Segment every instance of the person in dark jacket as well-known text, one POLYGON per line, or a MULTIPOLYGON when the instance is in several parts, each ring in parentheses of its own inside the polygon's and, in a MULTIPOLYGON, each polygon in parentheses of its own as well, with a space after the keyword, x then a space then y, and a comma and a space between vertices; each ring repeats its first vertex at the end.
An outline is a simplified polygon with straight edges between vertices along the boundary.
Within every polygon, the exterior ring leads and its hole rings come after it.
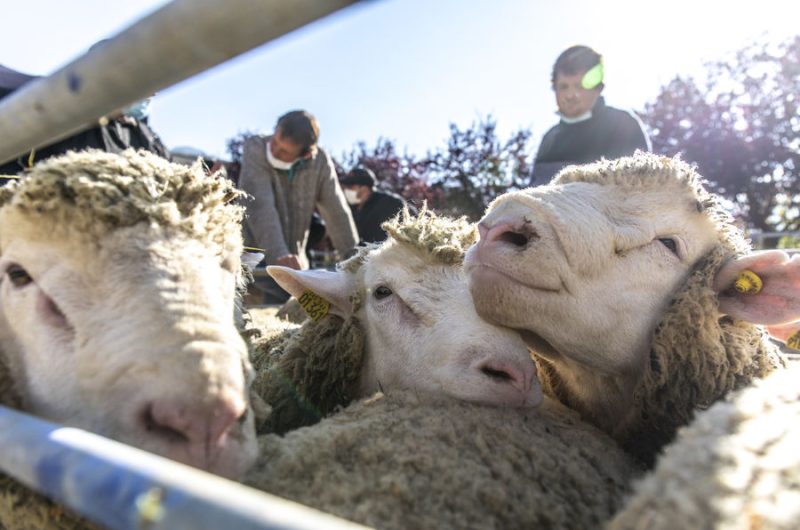
POLYGON ((375 189, 376 179, 374 173, 369 169, 360 167, 352 170, 340 180, 346 199, 350 206, 359 236, 361 244, 384 241, 388 236, 380 225, 385 221, 390 219, 403 209, 405 203, 403 199, 395 195, 375 189))
POLYGON ((568 47, 557 59, 552 70, 551 82, 556 98, 560 122, 549 130, 542 139, 535 159, 531 184, 545 184, 560 170, 567 165, 593 162, 603 158, 610 159, 632 154, 638 149, 651 151, 650 141, 639 119, 633 113, 606 105, 601 93, 604 87, 602 56, 587 46, 568 47))

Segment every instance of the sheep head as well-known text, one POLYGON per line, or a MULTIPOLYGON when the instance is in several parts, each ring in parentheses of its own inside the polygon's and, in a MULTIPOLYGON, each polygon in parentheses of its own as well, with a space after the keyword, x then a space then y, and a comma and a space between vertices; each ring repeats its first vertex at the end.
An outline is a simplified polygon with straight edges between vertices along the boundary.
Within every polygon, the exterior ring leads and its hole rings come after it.
POLYGON ((500 405, 535 406, 542 398, 533 363, 525 345, 515 332, 484 322, 475 311, 461 264, 464 250, 474 239, 474 228, 465 221, 440 218, 424 209, 416 219, 397 219, 384 225, 390 236, 383 245, 366 248, 335 271, 297 271, 281 267, 269 267, 268 271, 285 289, 303 302, 312 292, 317 298, 312 303, 323 304, 323 312, 342 318, 348 323, 356 322, 365 335, 365 351, 360 364, 354 394, 364 396, 379 390, 388 391, 399 388, 412 389, 428 394, 443 394, 474 402, 500 405))
POLYGON ((238 193, 222 176, 206 176, 199 166, 190 168, 173 164, 148 153, 128 151, 120 155, 89 151, 69 154, 40 163, 18 181, 1 190, 0 201, 0 347, 26 410, 58 422, 86 429, 219 474, 236 476, 244 472, 255 457, 254 427, 247 399, 250 370, 246 347, 233 322, 235 290, 241 266, 240 208, 229 203, 238 193))
MULTIPOLYGON (((711 403, 729 390, 765 373, 781 363, 754 326, 730 319, 744 317, 744 311, 728 311, 727 323, 718 306, 724 296, 743 303, 755 313, 770 305, 755 303, 730 289, 749 247, 714 197, 703 188, 699 175, 681 160, 641 154, 633 157, 564 169, 549 185, 504 195, 493 202, 480 224, 481 241, 468 252, 466 266, 478 313, 490 320, 519 330, 536 353, 544 388, 647 459, 689 419, 695 407, 711 403)), ((787 272, 786 266, 770 268, 775 279, 787 272)), ((762 271, 763 259, 749 265, 762 271)))

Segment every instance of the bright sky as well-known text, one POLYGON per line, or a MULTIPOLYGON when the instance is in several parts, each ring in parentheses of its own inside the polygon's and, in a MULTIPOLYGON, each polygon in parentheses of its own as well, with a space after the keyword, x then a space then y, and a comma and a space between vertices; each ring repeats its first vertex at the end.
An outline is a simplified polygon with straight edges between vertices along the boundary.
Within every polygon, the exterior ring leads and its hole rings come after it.
MULTIPOLYGON (((566 2, 523 0, 377 0, 357 5, 159 93, 153 103, 151 123, 169 147, 192 146, 215 156, 225 155, 225 140, 243 130, 271 131, 278 116, 289 109, 304 108, 315 114, 321 123, 321 145, 336 157, 362 139, 372 146, 380 136, 395 140, 399 148, 418 154, 444 145, 451 121, 463 127, 490 113, 496 118, 502 139, 518 127, 532 127, 535 146, 543 133, 556 122, 554 98, 548 82, 553 61, 564 48, 577 43, 590 45, 605 56, 607 103, 637 110, 657 95, 659 88, 677 74, 701 73, 703 62, 721 58, 760 37, 781 41, 800 32, 800 0, 674 0, 670 2, 638 0, 573 0, 566 2)), ((0 33, 0 64, 32 74, 48 74, 83 53, 93 42, 110 36, 164 4, 163 0, 28 0, 3 2, 5 25, 0 33)))

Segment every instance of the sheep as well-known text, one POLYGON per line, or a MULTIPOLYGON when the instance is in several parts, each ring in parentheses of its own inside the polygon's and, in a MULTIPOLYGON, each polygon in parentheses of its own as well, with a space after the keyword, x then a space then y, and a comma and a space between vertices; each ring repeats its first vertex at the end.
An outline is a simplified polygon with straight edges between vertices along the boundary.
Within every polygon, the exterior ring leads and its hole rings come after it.
MULTIPOLYGON (((307 321, 287 342, 286 336, 271 337, 256 347, 263 356, 254 362, 258 374, 253 387, 283 418, 259 437, 260 455, 244 484, 377 528, 587 528, 599 526, 614 513, 642 468, 607 436, 552 399, 537 407, 493 407, 485 404, 506 401, 502 393, 509 376, 492 385, 497 367, 488 375, 444 372, 454 383, 487 385, 486 393, 473 404, 474 396, 459 387, 421 386, 420 371, 409 371, 410 362, 426 367, 442 356, 438 328, 445 326, 445 337, 451 337, 453 328, 475 348, 481 334, 501 343, 509 339, 476 320, 460 266, 465 248, 473 241, 474 231, 461 221, 444 220, 424 211, 417 219, 398 219, 384 226, 391 236, 383 246, 364 249, 336 273, 305 273, 282 269, 269 269, 279 283, 297 297, 310 290, 324 295, 337 315, 307 321), (284 407, 300 417, 311 412, 308 421, 297 421, 280 412, 284 407), (425 323, 409 331, 409 319, 425 323), (390 312, 378 305, 387 300, 393 305, 390 312), (456 308, 457 312, 434 311, 435 307, 456 308), (392 357, 400 358, 399 369, 389 363, 392 357), (436 295, 438 304, 422 304, 436 295), (366 398, 375 388, 385 391, 366 398), (263 382, 272 394, 258 387, 263 382)), ((517 389, 510 393, 512 405, 531 392, 517 389)), ((530 361, 523 345, 521 358, 530 361)))
POLYGON ((749 245, 722 208, 719 199, 705 190, 696 171, 682 160, 640 153, 635 156, 566 168, 548 185, 510 193, 495 199, 480 222, 480 241, 467 252, 465 263, 476 308, 485 319, 520 331, 533 352, 545 394, 554 396, 613 437, 645 462, 651 463, 661 447, 672 439, 677 428, 689 422, 695 409, 707 407, 727 393, 784 366, 783 358, 758 324, 777 324, 798 318, 800 259, 775 251, 751 254, 749 245), (759 293, 740 293, 731 287, 745 270, 764 283, 759 293))
POLYGON ((399 388, 409 388, 427 394, 447 394, 464 400, 497 405, 535 406, 543 399, 531 358, 519 334, 482 321, 474 310, 462 267, 463 253, 476 237, 475 227, 463 219, 440 218, 425 208, 417 217, 399 216, 383 225, 389 236, 387 242, 362 248, 336 271, 299 271, 282 267, 268 267, 268 272, 289 292, 302 301, 318 295, 322 298, 314 302, 323 308, 317 320, 309 319, 299 328, 288 329, 256 341, 253 360, 257 375, 253 385, 253 391, 272 407, 272 413, 257 431, 282 433, 315 422, 356 398, 399 388))
MULTIPOLYGON (((206 176, 201 167, 177 166, 146 152, 127 151, 120 155, 88 150, 49 159, 0 190, 0 360, 3 403, 63 424, 85 429, 223 476, 239 477, 256 458, 254 419, 248 397, 251 373, 247 345, 234 324, 234 298, 240 274, 242 208, 230 203, 239 193, 221 176, 206 176)), ((21 503, 6 479, 1 492, 15 510, 21 503)), ((15 513, 3 513, 4 526, 32 524, 15 513)))
POLYGON ((637 462, 606 435, 578 418, 576 414, 548 397, 539 408, 495 407, 466 402, 448 396, 424 397, 410 390, 399 390, 354 402, 350 406, 312 426, 301 428, 282 436, 271 434, 259 437, 260 457, 244 480, 246 485, 370 526, 386 530, 414 528, 504 529, 527 528, 574 529, 598 528, 618 510, 641 470, 637 462))
POLYGON ((778 371, 699 413, 689 426, 679 430, 676 441, 666 447, 655 469, 635 486, 635 493, 609 525, 610 530, 694 528, 781 530, 796 529, 800 520, 800 386, 800 365, 795 364, 787 370, 778 371))

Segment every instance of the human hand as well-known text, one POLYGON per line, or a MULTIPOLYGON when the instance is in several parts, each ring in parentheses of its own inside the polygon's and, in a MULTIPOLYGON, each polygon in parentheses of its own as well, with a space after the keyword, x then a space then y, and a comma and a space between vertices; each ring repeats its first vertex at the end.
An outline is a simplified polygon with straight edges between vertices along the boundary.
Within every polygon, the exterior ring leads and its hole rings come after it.
POLYGON ((288 255, 281 256, 277 258, 275 264, 291 268, 300 271, 301 267, 298 255, 294 254, 286 254, 288 255))

